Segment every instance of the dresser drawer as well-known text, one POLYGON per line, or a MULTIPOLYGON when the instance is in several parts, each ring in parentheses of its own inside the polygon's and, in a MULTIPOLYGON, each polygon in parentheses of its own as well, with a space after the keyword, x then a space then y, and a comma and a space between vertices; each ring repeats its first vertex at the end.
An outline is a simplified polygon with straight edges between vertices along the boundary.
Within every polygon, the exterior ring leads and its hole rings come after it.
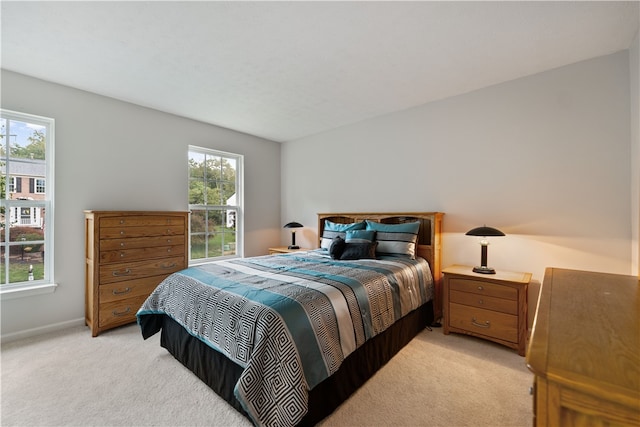
POLYGON ((449 326, 469 331, 479 335, 483 335, 515 343, 518 343, 518 318, 517 316, 479 308, 453 303, 449 303, 449 326))
POLYGON ((99 296, 101 304, 121 300, 143 296, 147 297, 157 286, 165 276, 153 276, 151 277, 108 284, 103 285, 99 287, 99 296))
POLYGON ((134 279, 160 275, 164 275, 178 271, 185 268, 185 258, 182 256, 163 259, 146 261, 141 261, 126 263, 117 263, 104 265, 100 265, 99 270, 99 275, 100 285, 117 282, 121 282, 134 279))
POLYGON ((100 227, 136 227, 159 226, 172 226, 185 227, 184 217, 180 216, 145 215, 131 215, 129 216, 123 216, 103 217, 100 221, 100 227))
POLYGON ((496 284, 478 280, 458 278, 451 278, 449 282, 449 289, 458 291, 474 293, 480 295, 485 295, 498 298, 517 300, 518 292, 515 288, 503 285, 496 284))
POLYGON ((130 323, 136 321, 136 314, 148 296, 141 296, 100 304, 99 313, 99 327, 110 327, 130 323))
POLYGON ((185 235, 176 235, 174 236, 154 236, 150 237, 128 238, 104 239, 100 240, 99 247, 100 245, 100 251, 104 251, 124 249, 144 248, 151 247, 175 245, 185 245, 185 235))
POLYGON ((104 251, 100 253, 100 261, 103 263, 125 262, 161 258, 165 258, 172 255, 184 253, 184 245, 175 245, 173 246, 166 246, 143 248, 128 249, 111 251, 104 251))
POLYGON ((162 226, 116 227, 105 227, 100 229, 100 238, 103 239, 128 238, 142 237, 163 236, 171 236, 184 235, 184 229, 182 226, 164 225, 162 226))
POLYGON ((516 315, 518 314, 518 301, 509 299, 500 298, 474 293, 452 290, 450 291, 449 300, 452 302, 485 309, 516 315))

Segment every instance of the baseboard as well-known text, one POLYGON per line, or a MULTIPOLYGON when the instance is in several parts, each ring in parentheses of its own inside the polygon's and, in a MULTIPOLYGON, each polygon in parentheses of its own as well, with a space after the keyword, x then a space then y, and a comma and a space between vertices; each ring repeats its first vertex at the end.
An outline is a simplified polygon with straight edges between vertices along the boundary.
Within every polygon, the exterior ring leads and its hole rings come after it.
POLYGON ((84 325, 85 321, 84 317, 82 318, 48 325, 41 327, 0 335, 0 341, 3 343, 11 342, 17 340, 45 334, 65 329, 72 327, 84 325))

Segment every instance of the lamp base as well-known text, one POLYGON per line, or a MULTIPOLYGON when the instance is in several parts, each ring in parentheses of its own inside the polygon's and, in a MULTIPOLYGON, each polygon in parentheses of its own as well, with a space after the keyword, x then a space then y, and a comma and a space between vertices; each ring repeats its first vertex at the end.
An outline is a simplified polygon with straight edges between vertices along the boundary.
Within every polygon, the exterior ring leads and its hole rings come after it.
POLYGON ((477 266, 473 268, 473 272, 477 273, 486 274, 496 274, 496 273, 495 269, 489 267, 483 266, 477 266))
POLYGON ((290 245, 289 244, 288 249, 299 249, 301 248, 297 245, 290 245))

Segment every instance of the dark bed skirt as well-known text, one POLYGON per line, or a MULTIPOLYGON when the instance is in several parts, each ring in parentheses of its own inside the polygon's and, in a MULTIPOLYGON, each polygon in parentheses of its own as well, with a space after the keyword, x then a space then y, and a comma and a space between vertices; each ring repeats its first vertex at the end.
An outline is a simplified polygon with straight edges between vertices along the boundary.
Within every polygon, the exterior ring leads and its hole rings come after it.
MULTIPOLYGON (((428 325, 433 322, 433 307, 431 301, 401 319, 385 331, 367 342, 344 360, 337 372, 310 391, 309 400, 309 411, 299 425, 304 426, 311 426, 316 424, 332 412, 428 325)), ((233 391, 242 371, 241 367, 190 334, 170 317, 162 316, 161 346, 167 349, 173 356, 194 373, 205 383, 242 414, 248 416, 234 395, 233 391)))

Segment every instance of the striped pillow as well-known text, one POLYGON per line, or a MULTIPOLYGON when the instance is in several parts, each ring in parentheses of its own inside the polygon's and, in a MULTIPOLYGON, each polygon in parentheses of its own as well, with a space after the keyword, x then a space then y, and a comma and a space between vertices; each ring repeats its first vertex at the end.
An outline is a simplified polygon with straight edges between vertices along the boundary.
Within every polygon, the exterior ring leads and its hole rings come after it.
POLYGON ((398 224, 384 224, 366 220, 366 229, 376 231, 376 239, 378 244, 376 253, 380 256, 401 256, 415 259, 416 255, 416 247, 418 234, 420 226, 420 222, 414 222, 398 224))
POLYGON ((348 224, 335 223, 328 220, 325 220, 323 232, 321 239, 321 249, 328 250, 334 237, 339 236, 346 239, 346 232, 350 230, 364 230, 366 226, 365 222, 350 223, 348 224))

